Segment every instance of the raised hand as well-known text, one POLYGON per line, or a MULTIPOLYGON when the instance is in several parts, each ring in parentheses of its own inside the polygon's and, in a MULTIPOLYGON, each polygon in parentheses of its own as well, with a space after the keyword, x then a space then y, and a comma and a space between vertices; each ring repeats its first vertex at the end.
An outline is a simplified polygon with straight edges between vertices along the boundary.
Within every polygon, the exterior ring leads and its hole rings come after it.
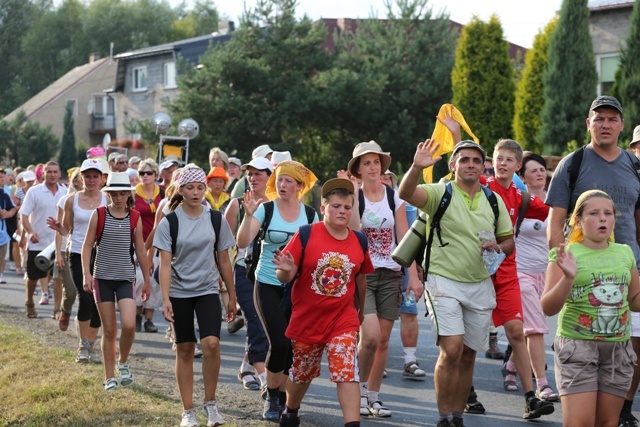
POLYGON ((454 142, 458 143, 461 139, 461 131, 460 124, 450 115, 448 111, 446 111, 444 120, 436 117, 438 121, 446 127, 452 134, 454 138, 454 142))
POLYGON ((273 263, 276 264, 276 268, 282 271, 287 273, 292 271, 295 264, 293 256, 290 252, 283 253, 280 249, 277 249, 274 254, 273 263))
POLYGON ((439 143, 432 139, 428 139, 418 144, 416 152, 414 156, 414 165, 423 168, 429 167, 433 165, 443 157, 439 156, 434 157, 434 155, 439 146, 439 143))
POLYGON ((245 209, 245 213, 250 216, 254 216, 253 215, 262 202, 262 198, 258 199, 259 200, 254 200, 254 196, 253 191, 249 190, 250 191, 245 192, 243 196, 243 205, 245 209))
POLYGON ((568 279, 573 280, 577 273, 577 264, 572 253, 567 249, 565 244, 561 244, 557 250, 557 255, 556 260, 558 267, 562 270, 564 274, 568 279))

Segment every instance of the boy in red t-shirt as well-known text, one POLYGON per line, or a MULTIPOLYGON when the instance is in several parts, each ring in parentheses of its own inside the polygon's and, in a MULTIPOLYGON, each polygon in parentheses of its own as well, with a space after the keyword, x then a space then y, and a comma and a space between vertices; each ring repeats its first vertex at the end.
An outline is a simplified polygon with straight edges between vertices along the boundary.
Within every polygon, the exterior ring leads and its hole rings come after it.
MULTIPOLYGON (((492 278, 496 293, 496 307, 493 312, 493 322, 495 327, 504 326, 506 336, 513 350, 511 363, 515 362, 527 403, 524 418, 531 419, 550 414, 554 412, 553 404, 548 401, 540 401, 536 398, 532 380, 531 361, 523 329, 523 310, 514 252, 506 257, 492 278), (529 401, 535 399, 533 403, 529 401)), ((522 166, 523 151, 519 143, 513 140, 506 139, 498 142, 494 149, 493 160, 495 176, 486 179, 486 185, 503 199, 513 225, 515 225, 522 202, 522 194, 513 182, 513 176, 522 166)), ((530 203, 523 217, 545 221, 548 215, 549 208, 541 199, 531 196, 530 203)), ((517 387, 513 370, 508 368, 513 365, 509 364, 503 368, 508 374, 505 378, 505 389, 516 391, 517 387)))
POLYGON ((285 335, 292 340, 293 360, 287 384, 286 408, 280 419, 280 426, 299 426, 298 411, 302 400, 312 380, 320 375, 321 357, 326 348, 331 381, 337 383, 338 396, 343 413, 344 425, 349 427, 360 426, 360 397, 357 352, 357 334, 363 317, 366 286, 366 274, 372 273, 374 269, 367 252, 363 252, 358 236, 348 228, 354 202, 354 185, 349 179, 336 178, 326 182, 322 189, 323 198, 321 212, 324 216, 323 222, 312 224, 309 240, 303 249, 298 232, 282 251, 276 251, 274 259, 278 279, 283 283, 288 283, 296 277, 292 290, 292 315, 285 335), (297 272, 302 257, 302 264, 297 272))

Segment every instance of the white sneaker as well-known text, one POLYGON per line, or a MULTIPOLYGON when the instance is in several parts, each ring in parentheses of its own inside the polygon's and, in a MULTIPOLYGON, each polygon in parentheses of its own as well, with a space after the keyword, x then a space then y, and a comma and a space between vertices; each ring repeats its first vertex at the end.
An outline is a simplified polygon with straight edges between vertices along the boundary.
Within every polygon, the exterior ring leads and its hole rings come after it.
POLYGON ((203 411, 206 416, 208 420, 207 427, 215 427, 223 425, 225 423, 223 418, 218 411, 215 399, 214 401, 205 402, 203 405, 203 411))
POLYGON ((87 363, 90 361, 90 357, 89 352, 86 346, 85 346, 81 344, 80 345, 78 349, 76 359, 75 359, 77 363, 87 363))
POLYGON ((134 382, 134 378, 131 372, 128 362, 122 363, 117 363, 116 367, 118 371, 120 379, 120 385, 124 387, 131 386, 134 382))
POLYGON ((198 427, 199 423, 196 416, 196 412, 195 408, 192 408, 187 410, 183 411, 182 416, 180 427, 198 427))
POLYGON ((92 344, 88 349, 89 354, 90 358, 90 361, 95 364, 102 364, 102 359, 100 354, 96 351, 94 346, 92 344))

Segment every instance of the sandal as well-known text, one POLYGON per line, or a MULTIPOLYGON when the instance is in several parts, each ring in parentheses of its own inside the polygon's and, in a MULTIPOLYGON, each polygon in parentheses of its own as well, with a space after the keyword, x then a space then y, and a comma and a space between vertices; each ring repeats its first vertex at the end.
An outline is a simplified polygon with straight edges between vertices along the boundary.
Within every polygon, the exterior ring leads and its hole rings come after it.
POLYGON ((506 362, 502 364, 501 372, 502 374, 504 379, 503 384, 504 389, 507 391, 518 391, 519 389, 517 384, 515 380, 507 380, 508 375, 509 376, 516 376, 518 372, 512 371, 511 371, 507 368, 506 363, 506 362))
POLYGON ((383 406, 381 401, 377 400, 375 401, 369 402, 369 411, 372 416, 379 417, 391 417, 391 411, 387 408, 383 406))
POLYGON ((37 312, 35 309, 35 304, 33 303, 25 303, 26 309, 26 316, 31 319, 34 319, 38 317, 37 312))
POLYGON ((244 390, 260 390, 261 384, 256 378, 254 372, 247 371, 238 373, 238 379, 242 382, 244 390))
POLYGON ((104 382, 105 391, 113 391, 118 389, 118 382, 116 378, 111 378, 107 380, 104 382))
POLYGON ((474 387, 472 387, 468 397, 467 403, 466 401, 464 412, 472 414, 476 414, 483 415, 486 411, 482 403, 477 400, 477 394, 474 389, 474 387))
POLYGON ((548 385, 545 385, 536 391, 536 395, 540 400, 553 402, 559 400, 559 395, 556 391, 555 393, 552 388, 548 385))
POLYGON ((54 310, 51 315, 51 318, 55 320, 57 320, 59 318, 61 311, 59 310, 54 310))

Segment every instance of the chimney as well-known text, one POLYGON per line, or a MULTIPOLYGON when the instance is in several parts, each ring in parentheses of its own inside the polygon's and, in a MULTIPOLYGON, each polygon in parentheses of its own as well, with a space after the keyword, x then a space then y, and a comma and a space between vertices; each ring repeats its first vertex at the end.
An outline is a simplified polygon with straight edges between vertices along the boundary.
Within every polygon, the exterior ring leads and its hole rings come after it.
POLYGON ((233 21, 229 20, 219 20, 218 23, 218 29, 217 34, 223 35, 224 34, 228 34, 234 31, 235 31, 235 25, 233 21))
POLYGON ((100 53, 98 52, 92 52, 94 53, 90 53, 89 58, 89 63, 92 63, 100 59, 100 53))

